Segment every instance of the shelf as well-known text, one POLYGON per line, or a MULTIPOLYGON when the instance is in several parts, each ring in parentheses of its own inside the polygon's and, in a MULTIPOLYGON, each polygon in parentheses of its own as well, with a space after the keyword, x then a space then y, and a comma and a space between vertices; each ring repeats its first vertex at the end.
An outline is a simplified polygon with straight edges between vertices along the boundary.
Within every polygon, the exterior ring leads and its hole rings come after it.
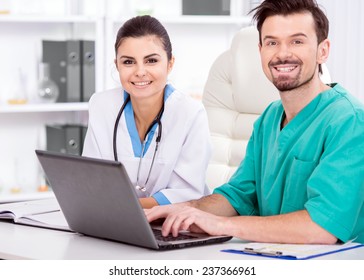
POLYGON ((33 113, 44 112, 58 112, 87 111, 88 109, 88 103, 86 102, 81 102, 77 103, 63 103, 41 104, 35 104, 13 105, 0 105, 0 113, 30 113, 35 112, 33 113))
POLYGON ((0 23, 4 22, 5 24, 6 22, 13 23, 95 23, 98 19, 98 18, 90 16, 70 15, 64 15, 66 16, 60 15, 1 15, 0 18, 0 23))
POLYGON ((44 192, 39 192, 27 193, 7 194, 3 195, 5 194, 0 195, 0 204, 3 203, 17 202, 29 200, 45 199, 50 198, 54 198, 54 194, 53 191, 48 191, 44 192))
MULTIPOLYGON (((252 23, 251 17, 243 16, 178 16, 176 17, 157 17, 161 22, 163 24, 200 24, 198 25, 205 24, 219 24, 219 25, 223 24, 244 25, 248 25, 252 23)), ((119 24, 124 22, 128 19, 113 18, 112 21, 119 24)))
POLYGON ((239 24, 237 25, 244 24, 251 24, 251 19, 250 17, 246 17, 240 16, 242 17, 222 16, 179 16, 181 17, 169 18, 161 18, 161 22, 165 23, 176 24, 239 24))

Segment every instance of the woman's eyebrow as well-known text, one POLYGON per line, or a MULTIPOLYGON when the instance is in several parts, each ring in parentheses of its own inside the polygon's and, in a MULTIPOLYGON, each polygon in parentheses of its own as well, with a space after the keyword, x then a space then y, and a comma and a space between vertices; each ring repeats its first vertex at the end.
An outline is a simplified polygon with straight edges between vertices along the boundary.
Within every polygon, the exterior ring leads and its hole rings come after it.
POLYGON ((161 56, 157 53, 153 53, 153 54, 148 55, 143 58, 146 59, 151 57, 154 56, 161 56))

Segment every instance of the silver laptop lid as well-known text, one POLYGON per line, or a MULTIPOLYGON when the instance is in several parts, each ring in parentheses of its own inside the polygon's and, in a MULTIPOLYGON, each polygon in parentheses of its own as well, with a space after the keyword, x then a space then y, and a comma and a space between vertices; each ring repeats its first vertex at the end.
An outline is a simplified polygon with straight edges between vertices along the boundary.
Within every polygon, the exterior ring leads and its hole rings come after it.
POLYGON ((71 229, 77 232, 92 236, 114 240, 139 246, 157 249, 159 248, 149 224, 135 192, 135 189, 131 183, 124 166, 119 162, 63 154, 45 151, 36 150, 36 153, 46 175, 68 223, 71 229))

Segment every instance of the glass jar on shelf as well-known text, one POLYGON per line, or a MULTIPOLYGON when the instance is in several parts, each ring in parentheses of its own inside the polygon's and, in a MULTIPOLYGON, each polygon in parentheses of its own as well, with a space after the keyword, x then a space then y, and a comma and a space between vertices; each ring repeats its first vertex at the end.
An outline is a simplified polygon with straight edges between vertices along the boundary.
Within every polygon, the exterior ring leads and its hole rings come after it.
POLYGON ((28 102, 25 79, 23 71, 19 68, 15 77, 12 77, 12 86, 9 90, 10 94, 9 98, 7 100, 8 104, 15 105, 24 104, 28 102))
POLYGON ((1 0, 0 3, 0 15, 6 15, 11 13, 11 1, 9 0, 1 0))
POLYGON ((50 77, 50 68, 48 63, 40 63, 39 70, 39 78, 37 90, 37 100, 41 103, 53 103, 57 101, 59 94, 59 89, 57 85, 50 77))

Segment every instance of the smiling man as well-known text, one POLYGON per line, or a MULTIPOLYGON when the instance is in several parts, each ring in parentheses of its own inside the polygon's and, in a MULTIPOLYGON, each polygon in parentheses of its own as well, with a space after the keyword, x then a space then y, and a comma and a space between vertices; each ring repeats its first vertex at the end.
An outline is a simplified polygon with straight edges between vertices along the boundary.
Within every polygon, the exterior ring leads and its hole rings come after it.
POLYGON ((247 240, 266 242, 329 244, 353 239, 364 244, 364 106, 338 84, 325 85, 320 79, 321 65, 329 56, 330 43, 328 39, 328 21, 325 15, 314 0, 266 0, 253 11, 260 37, 259 46, 264 73, 279 91, 281 100, 272 103, 255 123, 253 133, 248 145, 245 158, 229 182, 214 190, 214 194, 195 201, 161 207, 155 207, 145 213, 150 221, 164 216, 163 233, 177 235, 179 230, 186 229, 205 232, 215 235, 225 234, 247 240))

